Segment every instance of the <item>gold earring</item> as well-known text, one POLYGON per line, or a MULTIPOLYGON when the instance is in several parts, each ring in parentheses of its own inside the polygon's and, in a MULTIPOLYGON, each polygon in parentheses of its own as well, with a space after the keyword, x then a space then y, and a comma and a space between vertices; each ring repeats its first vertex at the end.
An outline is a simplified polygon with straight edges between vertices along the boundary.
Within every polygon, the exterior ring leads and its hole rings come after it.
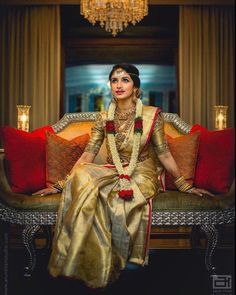
POLYGON ((132 99, 133 103, 137 103, 138 98, 136 96, 134 92, 132 99))
POLYGON ((112 99, 111 101, 116 104, 117 103, 117 99, 113 94, 112 99))
POLYGON ((137 101, 140 97, 141 96, 140 89, 138 89, 134 91, 133 94, 132 100, 135 104, 137 101))
POLYGON ((141 97, 141 90, 138 88, 136 91, 136 97, 139 98, 141 97))

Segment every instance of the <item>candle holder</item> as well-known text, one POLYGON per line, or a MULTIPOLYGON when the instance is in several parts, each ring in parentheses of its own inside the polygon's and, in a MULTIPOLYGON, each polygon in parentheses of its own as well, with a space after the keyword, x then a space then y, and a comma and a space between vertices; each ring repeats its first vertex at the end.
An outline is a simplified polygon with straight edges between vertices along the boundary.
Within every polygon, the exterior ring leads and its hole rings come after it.
POLYGON ((28 132, 29 130, 29 111, 31 107, 32 106, 24 105, 17 105, 17 109, 18 113, 17 118, 17 128, 24 131, 28 132))
POLYGON ((214 106, 214 111, 215 125, 215 129, 219 130, 223 130, 223 129, 227 128, 227 112, 228 106, 227 106, 217 105, 219 106, 214 106))

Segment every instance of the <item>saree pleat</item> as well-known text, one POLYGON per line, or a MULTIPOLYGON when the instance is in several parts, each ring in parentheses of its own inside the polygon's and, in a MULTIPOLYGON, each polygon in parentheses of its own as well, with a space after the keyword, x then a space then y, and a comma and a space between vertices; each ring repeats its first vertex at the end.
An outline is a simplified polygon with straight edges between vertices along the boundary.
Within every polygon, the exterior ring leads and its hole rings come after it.
MULTIPOLYGON (((125 201, 118 197, 119 187, 118 174, 116 169, 90 163, 81 164, 68 179, 62 194, 62 200, 59 207, 57 223, 55 229, 53 248, 49 263, 49 270, 52 276, 65 276, 82 280, 88 286, 92 288, 97 288, 104 287, 111 282, 117 279, 121 270, 125 268, 127 261, 133 262, 144 266, 147 256, 148 228, 150 224, 150 210, 149 201, 157 194, 158 188, 156 162, 150 157, 143 161, 138 163, 131 177, 131 186, 134 192, 134 198, 130 201, 125 201)), ((141 141, 145 144, 148 132, 141 141)), ((126 146, 132 146, 129 142, 126 146)))

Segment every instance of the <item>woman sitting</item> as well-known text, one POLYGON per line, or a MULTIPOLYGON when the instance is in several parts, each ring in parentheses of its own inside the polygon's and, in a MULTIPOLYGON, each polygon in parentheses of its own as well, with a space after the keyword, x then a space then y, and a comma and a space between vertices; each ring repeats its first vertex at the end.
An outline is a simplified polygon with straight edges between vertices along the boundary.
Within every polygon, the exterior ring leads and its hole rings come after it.
POLYGON ((160 192, 156 162, 150 151, 150 146, 152 145, 161 165, 174 177, 176 186, 181 192, 194 193, 200 196, 210 193, 202 189, 194 188, 185 181, 170 152, 164 136, 164 125, 162 113, 158 107, 144 106, 140 99, 140 87, 139 70, 134 66, 126 63, 114 66, 109 76, 110 84, 113 97, 107 112, 101 112, 97 117, 96 124, 92 131, 90 140, 82 156, 78 159, 69 176, 65 181, 58 182, 54 187, 41 190, 36 193, 45 194, 55 193, 63 189, 56 227, 51 257, 49 263, 49 271, 53 277, 64 276, 82 280, 90 287, 94 288, 105 287, 109 283, 117 279, 121 270, 125 268, 127 262, 143 265, 147 262, 148 246, 151 222, 152 199, 160 192), (106 165, 97 165, 93 162, 103 142, 105 137, 108 154, 106 165))

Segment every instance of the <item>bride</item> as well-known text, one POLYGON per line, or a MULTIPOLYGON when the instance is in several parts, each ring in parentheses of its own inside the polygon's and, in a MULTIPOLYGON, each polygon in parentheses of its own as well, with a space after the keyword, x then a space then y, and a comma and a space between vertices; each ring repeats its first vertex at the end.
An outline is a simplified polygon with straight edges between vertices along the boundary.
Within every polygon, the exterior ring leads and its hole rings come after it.
POLYGON ((143 265, 147 262, 149 237, 151 222, 152 199, 160 192, 158 173, 163 167, 174 177, 177 189, 183 192, 190 192, 202 196, 210 193, 202 189, 195 188, 186 182, 170 152, 164 136, 163 119, 161 111, 158 107, 144 106, 140 99, 140 87, 139 70, 134 66, 127 63, 113 66, 109 76, 112 94, 112 99, 108 111, 99 113, 97 117, 96 124, 91 133, 91 138, 84 152, 76 163, 67 179, 58 182, 52 187, 41 190, 34 194, 51 194, 62 190, 62 195, 55 232, 52 252, 49 263, 49 271, 53 277, 63 276, 82 280, 88 286, 92 288, 104 287, 118 278, 121 270, 125 268, 127 262, 143 265), (105 138, 108 153, 106 165, 98 165, 93 162, 105 138), (150 152, 152 147, 155 153, 150 152))

